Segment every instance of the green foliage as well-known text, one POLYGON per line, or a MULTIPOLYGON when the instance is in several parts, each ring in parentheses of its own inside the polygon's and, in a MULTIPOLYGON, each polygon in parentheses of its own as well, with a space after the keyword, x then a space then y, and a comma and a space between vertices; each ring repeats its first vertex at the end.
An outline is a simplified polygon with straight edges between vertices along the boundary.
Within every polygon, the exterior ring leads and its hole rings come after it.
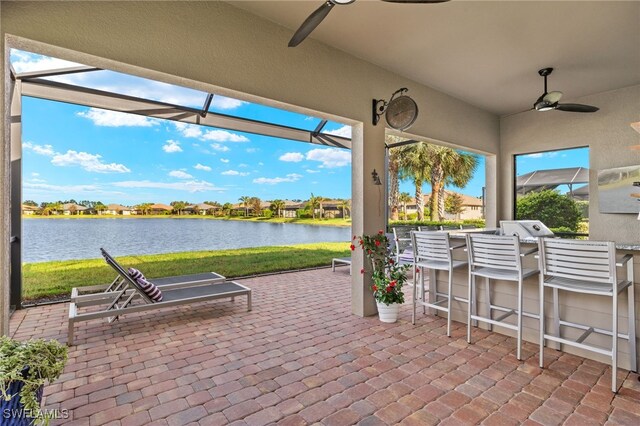
POLYGON ((269 209, 263 209, 261 213, 262 217, 267 218, 271 218, 273 215, 273 211, 269 209))
MULTIPOLYGON (((401 289, 407 280, 406 270, 411 266, 409 264, 399 265, 395 263, 392 256, 389 251, 389 240, 382 229, 377 234, 371 235, 364 235, 360 237, 354 237, 364 252, 366 257, 372 262, 373 268, 372 278, 374 283, 371 288, 376 301, 388 305, 395 303, 404 303, 404 295, 401 289)), ((356 246, 352 243, 351 250, 355 250, 356 246)), ((365 273, 364 267, 360 272, 365 273)))
MULTIPOLYGON (((482 219, 469 219, 461 222, 453 221, 418 221, 414 220, 404 221, 389 221, 389 227, 396 226, 459 226, 460 224, 467 225, 473 225, 479 228, 485 228, 485 221, 482 219)), ((414 217, 415 220, 415 214, 414 217)))
POLYGON ((457 215, 462 213, 466 210, 463 206, 463 198, 458 194, 454 193, 447 196, 445 200, 445 211, 450 214, 457 215))
POLYGON ((48 419, 40 410, 40 405, 37 400, 36 393, 41 386, 47 381, 51 382, 57 379, 63 371, 67 358, 67 347, 54 340, 47 341, 40 339, 21 342, 2 335, 0 339, 0 396, 8 402, 12 397, 8 392, 8 388, 13 381, 22 381, 24 385, 19 395, 20 401, 25 409, 33 413, 39 413, 35 418, 35 424, 48 424, 48 419))
POLYGON ((565 227, 574 232, 578 229, 578 225, 582 217, 576 202, 572 199, 554 190, 546 190, 539 192, 533 192, 518 199, 516 203, 516 219, 521 220, 541 220, 548 228, 554 228, 565 227))

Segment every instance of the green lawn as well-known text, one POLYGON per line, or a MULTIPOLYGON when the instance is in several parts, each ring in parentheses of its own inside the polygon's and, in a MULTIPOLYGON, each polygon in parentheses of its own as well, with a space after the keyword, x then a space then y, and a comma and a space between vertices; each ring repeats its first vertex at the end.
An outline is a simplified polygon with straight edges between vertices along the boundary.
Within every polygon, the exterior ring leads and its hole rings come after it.
MULTIPOLYGON (((133 267, 139 269, 149 278, 191 274, 212 271, 219 273, 229 278, 265 273, 329 265, 333 257, 346 257, 350 255, 349 242, 342 243, 321 243, 213 251, 186 252, 152 255, 120 257, 116 259, 125 267, 133 267)), ((115 272, 101 259, 61 261, 23 264, 23 299, 30 300, 65 295, 69 295, 72 287, 110 283, 115 276, 115 272)))

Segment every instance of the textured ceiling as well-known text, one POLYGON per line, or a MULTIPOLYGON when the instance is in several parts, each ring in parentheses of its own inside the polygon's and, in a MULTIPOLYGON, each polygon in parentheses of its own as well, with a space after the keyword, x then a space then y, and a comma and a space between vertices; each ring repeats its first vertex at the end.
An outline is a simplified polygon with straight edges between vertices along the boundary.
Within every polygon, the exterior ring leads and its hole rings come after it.
MULTIPOLYGON (((468 1, 454 0, 448 3, 431 5, 397 4, 375 1, 359 0, 350 5, 334 7, 330 14, 310 36, 315 39, 394 72, 500 115, 510 114, 529 109, 543 90, 543 82, 536 70, 554 66, 555 70, 549 78, 549 90, 564 91, 563 103, 576 98, 640 83, 640 2, 636 1, 468 1)), ((322 0, 312 1, 229 1, 233 5, 291 29, 291 35, 307 16, 322 4, 322 0)), ((312 49, 312 45, 303 43, 295 49, 312 49)))

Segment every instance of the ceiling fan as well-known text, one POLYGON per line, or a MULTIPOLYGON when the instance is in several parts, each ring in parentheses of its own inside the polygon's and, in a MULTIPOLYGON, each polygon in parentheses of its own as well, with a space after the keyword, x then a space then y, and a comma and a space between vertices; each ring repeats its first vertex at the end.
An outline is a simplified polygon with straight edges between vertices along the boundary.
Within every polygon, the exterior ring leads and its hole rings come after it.
MULTIPOLYGON (((352 3, 356 0, 326 0, 321 6, 312 13, 307 18, 298 29, 291 39, 288 45, 290 47, 294 47, 300 44, 325 18, 335 5, 347 5, 352 3)), ((381 0, 383 1, 393 3, 440 3, 447 2, 450 0, 381 0)))
POLYGON ((547 92, 547 78, 552 72, 554 68, 544 68, 538 71, 540 76, 544 77, 544 93, 538 98, 534 104, 533 109, 540 111, 558 110, 572 112, 591 113, 599 110, 598 107, 580 104, 569 104, 571 103, 562 104, 558 103, 564 93, 557 91, 547 92))

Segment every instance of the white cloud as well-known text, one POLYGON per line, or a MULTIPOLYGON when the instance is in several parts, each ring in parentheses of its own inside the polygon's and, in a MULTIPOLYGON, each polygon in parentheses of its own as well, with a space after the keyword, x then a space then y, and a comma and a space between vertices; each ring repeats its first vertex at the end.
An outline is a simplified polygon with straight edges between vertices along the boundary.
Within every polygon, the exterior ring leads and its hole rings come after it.
POLYGON ((536 153, 528 154, 523 157, 527 158, 553 158, 557 156, 559 152, 544 152, 540 153, 536 153))
POLYGON ((181 152, 183 151, 181 147, 179 146, 179 142, 172 140, 167 140, 165 144, 162 148, 164 152, 171 153, 181 152))
POLYGON ((247 148, 245 151, 248 153, 254 153, 260 151, 256 148, 247 148))
POLYGON ((47 156, 53 156, 55 153, 53 149, 52 145, 40 145, 34 144, 31 142, 26 142, 24 143, 23 144, 23 149, 30 150, 37 154, 47 156))
POLYGON ((311 116, 307 116, 303 119, 306 121, 308 121, 316 119, 316 118, 311 116))
POLYGON ((176 128, 184 137, 197 138, 202 137, 202 132, 200 126, 192 124, 180 122, 173 122, 176 128))
POLYGON ((221 158, 220 161, 224 163, 229 163, 230 161, 229 159, 221 158))
POLYGON ((299 162, 303 160, 304 160, 304 156, 302 153, 296 152, 289 152, 280 156, 279 159, 280 161, 289 162, 299 162))
POLYGON ((312 174, 316 173, 320 173, 320 171, 310 169, 306 169, 306 172, 312 174))
POLYGON ((80 66, 83 64, 80 64, 60 59, 43 56, 12 49, 11 54, 12 58, 17 58, 11 61, 12 64, 17 73, 48 70, 80 66))
POLYGON ((211 167, 197 163, 193 168, 197 170, 200 170, 209 172, 213 169, 211 167))
POLYGON ((217 143, 213 143, 209 146, 213 149, 220 152, 226 152, 230 151, 230 148, 224 145, 217 143))
POLYGON ((246 104, 246 102, 239 100, 219 95, 215 95, 212 102, 212 107, 225 110, 234 109, 246 104))
POLYGON ((31 178, 30 181, 36 183, 42 183, 46 182, 46 180, 37 178, 31 178))
POLYGON ((113 183, 114 186, 128 188, 144 188, 167 189, 191 192, 190 193, 208 191, 219 191, 224 190, 224 188, 220 188, 209 182, 196 180, 190 181, 184 181, 171 183, 161 182, 155 182, 147 180, 140 181, 122 181, 113 183))
POLYGON ((304 176, 298 174, 292 173, 294 174, 287 174, 286 177, 267 178, 263 177, 257 178, 253 180, 253 183, 258 184, 267 184, 272 185, 285 182, 295 182, 304 176))
POLYGON ((260 166, 264 166, 264 163, 262 162, 258 162, 259 167, 260 166))
POLYGON ((73 150, 69 150, 64 154, 56 153, 52 158, 51 163, 56 166, 72 166, 76 165, 81 167, 88 172, 107 173, 127 173, 131 171, 128 168, 122 164, 114 163, 106 163, 102 162, 101 155, 82 152, 77 152, 73 150))
POLYGON ((248 165, 244 163, 241 163, 237 166, 240 167, 245 168, 249 167, 248 165))
POLYGON ((91 108, 85 112, 78 112, 77 115, 90 120, 97 126, 112 127, 150 127, 159 124, 159 120, 139 115, 129 114, 116 111, 104 110, 95 108, 91 108))
POLYGON ((352 130, 351 126, 347 125, 345 125, 335 130, 332 130, 324 132, 324 133, 347 138, 351 138, 352 130))
POLYGON ((194 177, 193 176, 181 170, 174 170, 168 173, 169 176, 181 179, 191 179, 194 177))
POLYGON ((120 195, 125 195, 121 192, 111 191, 106 191, 95 185, 56 185, 37 183, 24 182, 23 187, 38 193, 51 192, 60 195, 64 194, 81 193, 103 194, 120 195))
POLYGON ((351 163, 351 155, 349 151, 343 150, 336 148, 329 148, 325 149, 321 148, 317 148, 307 152, 306 157, 307 160, 318 161, 322 163, 319 167, 324 168, 332 168, 346 166, 351 163))
POLYGON ((250 174, 247 172, 239 172, 235 170, 228 170, 221 173, 222 175, 231 176, 246 176, 250 174))
POLYGON ((203 134, 201 139, 206 140, 210 140, 218 142, 248 142, 249 140, 246 136, 240 135, 224 130, 209 130, 203 134))
POLYGON ((40 174, 36 172, 32 172, 31 175, 31 176, 35 177, 40 176, 40 174))

